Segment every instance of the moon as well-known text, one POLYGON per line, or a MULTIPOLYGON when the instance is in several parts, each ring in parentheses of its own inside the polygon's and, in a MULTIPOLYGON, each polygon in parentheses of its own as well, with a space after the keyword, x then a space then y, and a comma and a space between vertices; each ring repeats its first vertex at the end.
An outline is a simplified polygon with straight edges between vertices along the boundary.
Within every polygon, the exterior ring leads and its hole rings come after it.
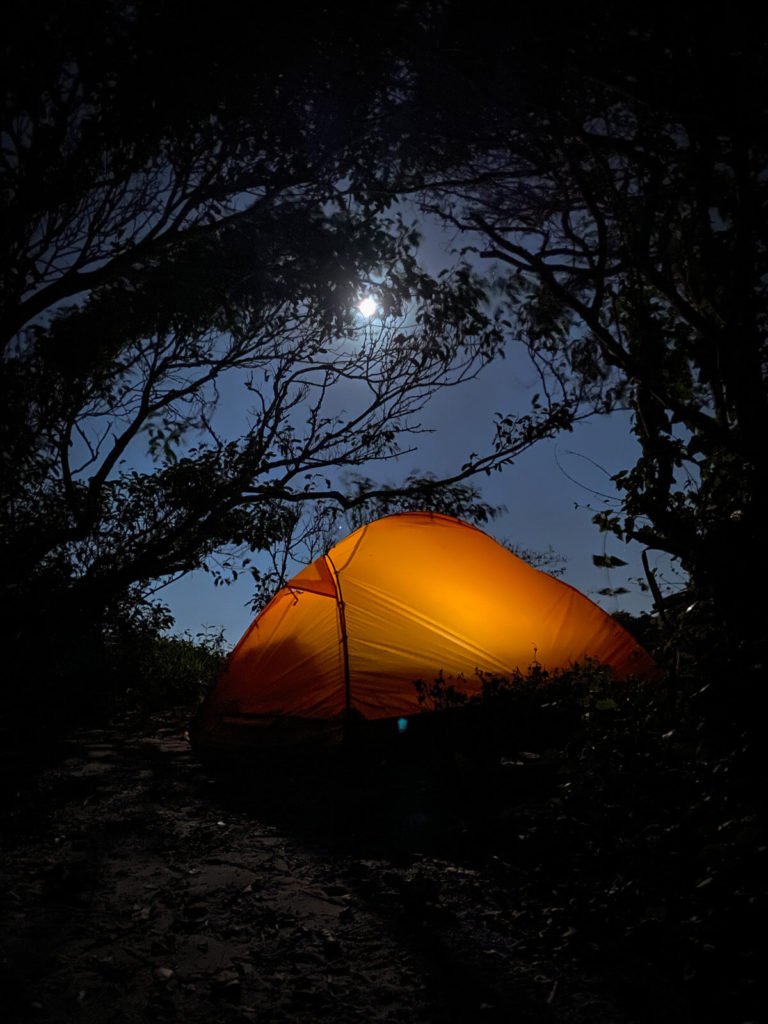
POLYGON ((370 318, 376 313, 378 306, 376 300, 371 296, 366 296, 358 302, 358 308, 363 317, 370 318))

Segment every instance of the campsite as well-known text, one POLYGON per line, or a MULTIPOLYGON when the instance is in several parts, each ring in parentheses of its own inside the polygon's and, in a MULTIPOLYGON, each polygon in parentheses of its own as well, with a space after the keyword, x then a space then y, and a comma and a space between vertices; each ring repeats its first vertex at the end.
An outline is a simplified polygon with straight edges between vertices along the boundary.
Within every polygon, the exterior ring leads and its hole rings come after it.
POLYGON ((752 720, 721 690, 659 666, 650 653, 660 638, 651 618, 630 623, 649 647, 573 588, 523 562, 475 527, 443 515, 408 511, 362 526, 296 575, 258 615, 228 658, 208 661, 205 693, 196 680, 179 706, 181 662, 166 665, 176 689, 134 694, 85 725, 37 730, 30 714, 3 733, 1 989, 6 1020, 36 1022, 298 1022, 442 1024, 511 1020, 579 1024, 702 1021, 743 1023, 762 1020, 766 830, 759 809, 763 767, 752 720), (434 662, 447 670, 416 681, 417 671, 434 662), (489 670, 469 678, 475 658, 489 670), (532 635, 537 659, 525 664, 532 635))
POLYGON ((767 1024, 768 842, 765 718, 768 637, 763 597, 768 569, 768 15, 760 4, 736 12, 650 5, 467 4, 464 0, 205 5, 179 0, 5 0, 0 18, 0 1024, 767 1024))

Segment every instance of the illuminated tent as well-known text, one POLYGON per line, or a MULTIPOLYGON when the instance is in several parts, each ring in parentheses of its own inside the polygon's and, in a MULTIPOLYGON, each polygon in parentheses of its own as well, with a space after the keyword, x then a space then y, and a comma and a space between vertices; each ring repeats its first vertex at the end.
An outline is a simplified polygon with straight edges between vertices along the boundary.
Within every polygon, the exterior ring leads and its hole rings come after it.
POLYGON ((371 720, 407 716, 420 711, 414 681, 432 682, 440 673, 467 694, 479 691, 478 672, 504 676, 518 668, 524 673, 535 659, 546 669, 565 668, 588 657, 610 666, 617 677, 649 675, 654 669, 652 659, 616 621, 576 589, 528 565, 477 528, 451 517, 428 513, 403 513, 385 517, 352 533, 292 578, 255 619, 232 653, 224 672, 209 694, 194 725, 193 738, 201 746, 226 747, 250 742, 253 733, 295 733, 308 726, 341 721, 351 715, 371 720))

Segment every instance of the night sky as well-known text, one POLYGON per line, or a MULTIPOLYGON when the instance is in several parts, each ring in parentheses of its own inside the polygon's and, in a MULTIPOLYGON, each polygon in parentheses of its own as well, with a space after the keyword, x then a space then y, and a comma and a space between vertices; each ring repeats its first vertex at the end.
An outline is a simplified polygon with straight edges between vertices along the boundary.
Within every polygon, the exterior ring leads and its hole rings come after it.
MULTIPOLYGON (((554 552, 558 557, 552 568, 562 568, 561 578, 587 595, 610 613, 623 609, 635 614, 651 610, 652 598, 635 581, 644 577, 638 544, 625 545, 614 536, 601 533, 591 520, 594 512, 618 507, 617 492, 609 477, 635 463, 639 453, 628 414, 619 412, 609 417, 594 417, 553 439, 537 443, 503 471, 473 478, 484 500, 507 510, 481 528, 502 543, 535 553, 554 552), (606 554, 624 559, 628 566, 610 570, 594 566, 593 556, 606 554), (626 587, 628 592, 617 596, 600 595, 599 590, 626 587)), ((433 432, 416 437, 417 451, 391 463, 370 466, 369 476, 381 483, 397 484, 411 469, 446 477, 457 471, 471 453, 490 450, 494 413, 525 412, 541 384, 524 348, 512 341, 502 358, 487 366, 476 379, 434 395, 425 409, 421 424, 433 432)), ((176 619, 174 631, 198 632, 223 628, 227 642, 234 644, 252 620, 253 584, 246 573, 230 586, 214 586, 210 576, 198 571, 162 590, 158 595, 171 609, 176 619)), ((434 274, 455 263, 454 238, 434 223, 414 213, 422 239, 421 252, 424 265, 434 274)), ((659 570, 659 582, 677 588, 682 581, 670 570, 669 559, 657 552, 649 554, 651 566, 659 570)), ((487 261, 475 264, 482 274, 493 270, 487 261)))
MULTIPOLYGON (((610 612, 622 609, 636 613, 650 609, 650 597, 629 580, 643 576, 639 545, 624 545, 611 535, 601 534, 591 520, 593 512, 606 508, 606 496, 617 495, 609 476, 634 462, 636 447, 630 432, 629 415, 619 413, 578 424, 574 431, 535 445, 502 472, 474 478, 485 501, 506 507, 506 512, 482 527, 499 541, 535 552, 545 553, 551 548, 562 557, 563 578, 610 612), (594 566, 591 556, 607 553, 628 561, 628 567, 608 570, 594 566), (617 597, 599 595, 600 589, 626 586, 630 592, 617 597)), ((472 451, 481 452, 491 441, 493 412, 526 407, 536 386, 535 374, 524 356, 513 347, 505 358, 487 367, 477 379, 436 395, 426 409, 421 423, 435 432, 417 438, 419 450, 394 463, 371 467, 371 476, 382 482, 395 483, 413 468, 444 476, 456 471, 472 451)), ((227 641, 234 644, 253 618, 249 608, 253 587, 247 572, 230 586, 214 586, 211 577, 199 571, 161 591, 158 596, 169 605, 177 620, 173 630, 196 632, 223 627, 227 641)))

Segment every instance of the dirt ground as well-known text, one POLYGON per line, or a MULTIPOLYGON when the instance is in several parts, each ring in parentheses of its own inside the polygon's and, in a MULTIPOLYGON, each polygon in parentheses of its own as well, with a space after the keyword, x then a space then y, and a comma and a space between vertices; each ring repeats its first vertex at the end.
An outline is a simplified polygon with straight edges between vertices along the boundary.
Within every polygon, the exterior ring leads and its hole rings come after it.
POLYGON ((545 905, 527 906, 511 867, 493 856, 464 858, 445 837, 461 823, 435 822, 435 807, 404 779, 381 788, 381 765, 369 775, 353 764, 246 766, 224 775, 197 762, 184 737, 185 715, 171 712, 136 725, 74 733, 49 765, 9 785, 1 846, 0 1016, 4 1021, 185 1022, 331 1022, 335 1024, 502 1021, 624 1022, 634 1018, 614 1005, 599 977, 586 977, 540 949, 537 940, 551 911, 545 905))

